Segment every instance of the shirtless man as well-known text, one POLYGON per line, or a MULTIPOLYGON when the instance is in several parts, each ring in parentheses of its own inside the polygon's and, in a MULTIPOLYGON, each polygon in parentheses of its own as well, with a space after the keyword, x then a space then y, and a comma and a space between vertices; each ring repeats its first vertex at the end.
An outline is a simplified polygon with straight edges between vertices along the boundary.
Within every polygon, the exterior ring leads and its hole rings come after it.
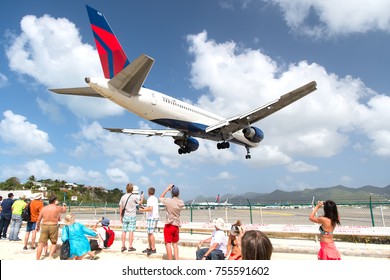
POLYGON ((62 207, 58 205, 58 201, 56 196, 52 195, 49 199, 49 204, 42 209, 39 215, 36 226, 36 231, 39 232, 41 228, 42 228, 39 240, 36 256, 36 260, 40 260, 42 252, 44 246, 50 238, 51 244, 50 249, 49 258, 52 258, 54 253, 56 249, 56 245, 58 238, 58 221, 60 220, 61 214, 66 212, 66 204, 64 203, 62 207))

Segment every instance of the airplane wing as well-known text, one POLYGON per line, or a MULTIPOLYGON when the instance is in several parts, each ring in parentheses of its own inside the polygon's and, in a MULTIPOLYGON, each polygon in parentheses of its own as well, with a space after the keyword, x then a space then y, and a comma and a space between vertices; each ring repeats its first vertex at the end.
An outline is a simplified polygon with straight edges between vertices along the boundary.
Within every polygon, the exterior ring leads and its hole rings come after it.
POLYGON ((243 114, 232 117, 233 118, 226 119, 214 125, 207 127, 205 131, 208 133, 214 131, 220 130, 224 133, 233 133, 248 126, 248 125, 256 122, 274 113, 296 101, 312 92, 316 90, 316 82, 313 81, 303 86, 283 95, 278 99, 266 105, 262 106, 250 111, 243 114))
POLYGON ((145 80, 154 62, 152 58, 143 54, 140 56, 127 66, 110 80, 108 83, 115 87, 130 95, 137 95, 145 80))
POLYGON ((158 130, 138 129, 132 129, 112 128, 106 128, 104 129, 111 131, 109 132, 123 133, 131 135, 142 135, 150 137, 151 136, 162 136, 179 137, 183 137, 184 133, 180 131, 176 130, 158 130))
POLYGON ((94 88, 88 87, 80 87, 78 88, 71 88, 53 89, 48 89, 51 91, 58 94, 75 95, 81 96, 96 97, 100 97, 105 98, 93 89, 94 88))

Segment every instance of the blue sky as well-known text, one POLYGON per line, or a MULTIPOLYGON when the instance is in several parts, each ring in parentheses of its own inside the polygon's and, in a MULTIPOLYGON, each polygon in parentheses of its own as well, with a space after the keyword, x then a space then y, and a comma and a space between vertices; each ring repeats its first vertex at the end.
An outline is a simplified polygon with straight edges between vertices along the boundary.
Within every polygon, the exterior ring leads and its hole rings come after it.
POLYGON ((331 186, 342 184, 349 187, 360 187, 366 185, 387 186, 390 182, 387 168, 390 162, 390 87, 389 82, 390 48, 390 1, 376 1, 367 6, 365 1, 353 0, 339 2, 318 0, 166 1, 38 1, 31 5, 31 1, 23 0, 16 5, 3 1, 0 5, 1 62, 0 67, 0 181, 16 176, 24 183, 31 174, 39 179, 52 178, 89 185, 123 189, 127 182, 133 182, 144 190, 153 185, 161 193, 169 182, 181 187, 182 197, 188 199, 201 195, 254 192, 270 192, 277 189, 288 191, 331 186), (109 133, 103 127, 142 128, 159 128, 108 101, 82 97, 58 96, 48 92, 48 88, 85 86, 84 76, 103 76, 89 24, 85 3, 104 13, 131 61, 143 53, 155 58, 155 63, 144 86, 192 103, 226 117, 230 117, 262 105, 293 89, 315 79, 319 90, 255 125, 264 131, 265 138, 259 147, 251 150, 252 160, 246 160, 244 147, 234 146, 227 150, 216 150, 216 143, 200 140, 200 148, 191 154, 179 155, 172 138, 132 136, 109 133))

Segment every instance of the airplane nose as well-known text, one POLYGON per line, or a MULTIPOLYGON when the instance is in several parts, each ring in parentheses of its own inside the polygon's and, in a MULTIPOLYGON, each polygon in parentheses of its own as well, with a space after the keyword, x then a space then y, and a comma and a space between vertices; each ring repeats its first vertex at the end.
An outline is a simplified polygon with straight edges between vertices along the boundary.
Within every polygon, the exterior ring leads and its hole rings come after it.
POLYGON ((86 77, 85 80, 85 82, 89 84, 90 82, 90 77, 86 77))

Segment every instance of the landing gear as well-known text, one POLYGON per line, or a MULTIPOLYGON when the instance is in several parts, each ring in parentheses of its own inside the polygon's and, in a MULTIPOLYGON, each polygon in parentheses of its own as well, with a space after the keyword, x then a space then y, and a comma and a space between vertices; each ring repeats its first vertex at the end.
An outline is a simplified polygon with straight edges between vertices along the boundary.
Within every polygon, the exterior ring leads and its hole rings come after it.
POLYGON ((247 151, 247 155, 244 157, 247 159, 251 159, 250 150, 251 149, 247 146, 245 146, 245 147, 247 151))
POLYGON ((228 142, 223 142, 221 143, 217 143, 217 149, 226 149, 230 148, 230 143, 228 142))
POLYGON ((180 155, 183 154, 187 154, 189 153, 197 150, 199 146, 199 142, 194 138, 190 137, 181 137, 183 138, 179 138, 175 139, 174 143, 179 146, 178 152, 180 155))
POLYGON ((180 148, 179 147, 178 152, 181 156, 181 154, 191 153, 190 152, 187 147, 183 147, 185 148, 180 148))

